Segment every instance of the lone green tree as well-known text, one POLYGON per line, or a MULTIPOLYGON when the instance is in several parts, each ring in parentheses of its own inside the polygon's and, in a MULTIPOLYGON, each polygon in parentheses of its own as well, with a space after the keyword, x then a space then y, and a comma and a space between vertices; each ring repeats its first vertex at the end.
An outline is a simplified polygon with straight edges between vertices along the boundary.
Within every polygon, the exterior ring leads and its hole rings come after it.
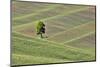
POLYGON ((43 38, 43 35, 41 34, 45 34, 45 23, 44 25, 43 21, 39 21, 39 23, 38 21, 36 27, 37 35, 41 35, 41 38, 43 38))

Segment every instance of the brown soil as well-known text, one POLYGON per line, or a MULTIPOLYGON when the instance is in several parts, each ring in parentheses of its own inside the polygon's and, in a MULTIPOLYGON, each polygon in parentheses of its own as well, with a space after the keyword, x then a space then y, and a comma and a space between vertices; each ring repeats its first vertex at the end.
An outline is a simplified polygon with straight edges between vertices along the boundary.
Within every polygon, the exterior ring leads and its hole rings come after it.
POLYGON ((35 34, 35 29, 33 27, 29 27, 23 30, 17 31, 19 32, 26 35, 31 36, 35 36, 36 32, 35 34))

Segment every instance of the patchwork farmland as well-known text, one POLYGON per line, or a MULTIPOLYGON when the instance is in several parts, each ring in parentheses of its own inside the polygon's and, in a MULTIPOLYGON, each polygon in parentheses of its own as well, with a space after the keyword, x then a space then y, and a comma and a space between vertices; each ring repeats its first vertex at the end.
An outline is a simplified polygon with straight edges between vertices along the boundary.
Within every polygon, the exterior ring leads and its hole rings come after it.
POLYGON ((70 62, 85 61, 94 61, 95 59, 95 31, 95 6, 78 5, 64 4, 55 4, 45 3, 29 2, 25 2, 13 1, 12 4, 12 65, 20 65, 33 64, 37 64, 56 63, 70 62), (42 38, 44 39, 39 38, 36 34, 35 25, 39 20, 41 20, 45 22, 46 26, 46 33, 48 36, 48 38, 42 38))

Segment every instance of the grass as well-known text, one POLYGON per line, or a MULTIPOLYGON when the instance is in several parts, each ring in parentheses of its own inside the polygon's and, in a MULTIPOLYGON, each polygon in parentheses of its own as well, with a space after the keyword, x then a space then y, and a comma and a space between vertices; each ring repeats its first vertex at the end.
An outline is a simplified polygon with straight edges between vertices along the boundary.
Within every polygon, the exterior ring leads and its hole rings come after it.
MULTIPOLYGON (((37 40, 24 38, 20 38, 17 36, 18 37, 14 36, 13 39, 13 45, 14 43, 12 50, 13 50, 13 54, 15 54, 14 57, 15 59, 17 53, 18 55, 16 59, 22 57, 27 57, 27 55, 30 55, 31 56, 30 59, 32 58, 34 60, 31 60, 34 62, 38 60, 36 59, 40 60, 42 59, 42 62, 41 61, 37 61, 41 64, 43 62, 46 63, 46 62, 49 63, 53 63, 52 61, 54 61, 54 63, 58 62, 65 62, 65 61, 67 62, 68 60, 73 61, 77 61, 79 60, 84 61, 89 60, 93 60, 94 55, 93 57, 92 53, 90 54, 86 52, 81 52, 77 50, 79 49, 75 50, 77 49, 69 49, 72 47, 64 47, 60 45, 51 43, 49 41, 49 43, 45 41, 45 42, 37 40), (39 58, 38 58, 38 56, 43 57, 45 58, 39 58), (36 56, 35 61, 34 58, 31 57, 33 57, 36 56), (46 59, 47 57, 48 59, 49 60, 45 61, 46 59), (20 45, 19 43, 20 41, 20 45), (51 59, 51 62, 50 61, 51 59), (56 62, 55 61, 56 59, 56 62), (63 61, 60 61, 61 60, 63 61)), ((24 62, 27 60, 25 59, 30 60, 26 58, 27 59, 20 58, 22 59, 21 63, 18 62, 19 60, 15 62, 20 65, 21 64, 25 64, 24 62)), ((30 62, 32 61, 29 62, 27 62, 31 64, 30 62)), ((14 62, 13 64, 15 64, 14 62)))
POLYGON ((91 61, 95 60, 95 17, 94 12, 96 11, 93 11, 94 7, 93 6, 89 6, 71 5, 56 4, 42 3, 24 2, 13 1, 13 5, 12 16, 13 16, 12 23, 12 65, 37 64, 56 63, 68 62, 87 61, 91 61), (39 38, 36 34, 35 28, 34 25, 38 20, 42 20, 45 21, 46 27, 46 32, 48 36, 48 38, 44 39, 39 38))
POLYGON ((74 39, 68 42, 64 43, 66 45, 74 46, 75 47, 88 50, 89 51, 90 51, 95 54, 95 44, 94 46, 95 42, 95 32, 91 32, 93 33, 86 35, 82 37, 82 36, 79 38, 74 39))

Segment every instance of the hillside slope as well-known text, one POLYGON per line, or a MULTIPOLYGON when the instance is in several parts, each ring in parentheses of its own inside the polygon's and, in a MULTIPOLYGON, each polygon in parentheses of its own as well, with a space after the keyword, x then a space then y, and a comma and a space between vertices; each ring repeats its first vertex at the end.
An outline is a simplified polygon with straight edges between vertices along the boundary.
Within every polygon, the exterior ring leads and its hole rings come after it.
POLYGON ((33 64, 37 64, 56 63, 70 62, 87 61, 92 61, 96 60, 95 55, 95 37, 96 33, 95 28, 95 6, 78 5, 64 4, 55 4, 45 3, 29 2, 25 2, 13 1, 12 4, 12 65, 20 65, 33 64), (35 25, 39 20, 44 21, 46 25, 46 33, 48 36, 48 38, 45 38, 41 39, 40 37, 36 35, 35 25))

